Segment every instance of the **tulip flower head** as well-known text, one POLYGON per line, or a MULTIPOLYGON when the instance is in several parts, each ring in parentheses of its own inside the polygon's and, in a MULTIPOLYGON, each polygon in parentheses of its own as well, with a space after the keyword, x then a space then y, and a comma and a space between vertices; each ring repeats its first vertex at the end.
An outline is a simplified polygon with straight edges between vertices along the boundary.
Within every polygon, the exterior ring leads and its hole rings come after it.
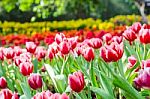
POLYGON ((41 88, 42 88, 42 79, 40 75, 38 74, 31 74, 28 79, 28 82, 31 88, 35 90, 41 88))
POLYGON ((68 80, 69 85, 72 90, 76 92, 81 92, 81 90, 83 90, 85 84, 84 77, 83 73, 80 71, 76 72, 74 72, 74 73, 69 75, 68 80))
POLYGON ((4 77, 0 77, 0 88, 6 88, 7 86, 7 82, 5 78, 4 77))
POLYGON ((33 71, 33 64, 30 62, 24 62, 20 63, 19 67, 20 69, 21 74, 22 72, 22 75, 26 76, 31 74, 33 71))
POLYGON ((33 54, 35 52, 37 45, 33 42, 26 42, 26 47, 27 51, 33 54))

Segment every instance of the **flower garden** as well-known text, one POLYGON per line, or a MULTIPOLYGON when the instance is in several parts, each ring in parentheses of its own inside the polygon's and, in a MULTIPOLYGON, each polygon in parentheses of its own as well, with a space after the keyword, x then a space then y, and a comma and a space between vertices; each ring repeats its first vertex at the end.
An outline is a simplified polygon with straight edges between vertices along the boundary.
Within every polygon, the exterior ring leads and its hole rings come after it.
POLYGON ((0 99, 145 99, 149 99, 150 93, 150 44, 150 25, 141 23, 141 17, 137 15, 130 15, 126 16, 117 16, 105 21, 99 19, 95 20, 91 18, 87 19, 83 19, 66 21, 40 22, 29 23, 9 22, 1 22, 0 25, 0 46, 0 99))

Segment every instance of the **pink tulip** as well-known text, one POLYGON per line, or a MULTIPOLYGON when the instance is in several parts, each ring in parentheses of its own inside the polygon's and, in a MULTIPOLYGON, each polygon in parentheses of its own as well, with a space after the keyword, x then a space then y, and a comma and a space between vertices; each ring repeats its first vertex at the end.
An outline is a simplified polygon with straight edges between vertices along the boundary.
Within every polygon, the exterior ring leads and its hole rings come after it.
POLYGON ((144 29, 142 28, 139 33, 139 38, 141 43, 147 44, 150 43, 150 29, 144 29))
POLYGON ((117 61, 122 57, 123 53, 123 43, 119 44, 115 42, 111 43, 110 45, 106 45, 100 48, 100 55, 103 59, 105 62, 116 62, 117 61))
POLYGON ((33 42, 26 42, 26 47, 27 51, 33 54, 35 52, 37 45, 33 42))
POLYGON ((33 71, 33 64, 30 62, 24 62, 20 63, 19 67, 20 69, 21 74, 22 72, 22 75, 26 76, 31 74, 33 71))
POLYGON ((40 75, 38 74, 31 74, 29 78, 28 77, 28 82, 31 88, 35 90, 41 88, 42 88, 42 79, 40 75))
POLYGON ((11 48, 5 48, 3 52, 4 52, 4 56, 5 55, 7 59, 13 59, 13 58, 15 54, 13 49, 11 48))
POLYGON ((61 53, 65 55, 69 53, 70 51, 70 46, 68 42, 66 41, 64 41, 60 43, 60 47, 59 48, 61 53))
POLYGON ((97 49, 101 47, 102 45, 102 40, 98 38, 92 38, 91 40, 90 38, 88 45, 95 49, 97 49))
POLYGON ((87 48, 85 48, 82 52, 82 54, 86 61, 87 60, 89 62, 95 59, 93 58, 95 57, 93 48, 89 47, 87 48))
POLYGON ((13 95, 13 93, 8 89, 2 89, 0 92, 0 99, 11 99, 13 95))
POLYGON ((83 73, 79 71, 78 72, 74 72, 74 73, 69 75, 68 80, 69 85, 72 90, 76 92, 81 92, 81 90, 83 90, 85 84, 84 77, 83 73))
POLYGON ((7 82, 5 78, 4 77, 0 77, 0 88, 6 88, 7 86, 7 82))

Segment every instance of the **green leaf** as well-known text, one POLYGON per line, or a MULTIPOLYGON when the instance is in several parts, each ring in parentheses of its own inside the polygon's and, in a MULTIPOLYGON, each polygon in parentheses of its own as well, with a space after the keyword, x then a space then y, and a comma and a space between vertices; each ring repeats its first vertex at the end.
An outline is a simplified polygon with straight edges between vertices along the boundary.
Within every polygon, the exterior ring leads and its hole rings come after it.
POLYGON ((35 58, 33 61, 34 69, 34 73, 37 73, 38 67, 38 60, 35 58))
POLYGON ((21 87, 25 96, 27 99, 31 99, 32 98, 30 89, 28 85, 27 86, 26 82, 22 82, 24 83, 21 83, 21 87))
POLYGON ((93 92, 98 94, 104 99, 115 99, 112 97, 103 90, 99 88, 95 87, 90 87, 91 91, 93 91, 93 92))

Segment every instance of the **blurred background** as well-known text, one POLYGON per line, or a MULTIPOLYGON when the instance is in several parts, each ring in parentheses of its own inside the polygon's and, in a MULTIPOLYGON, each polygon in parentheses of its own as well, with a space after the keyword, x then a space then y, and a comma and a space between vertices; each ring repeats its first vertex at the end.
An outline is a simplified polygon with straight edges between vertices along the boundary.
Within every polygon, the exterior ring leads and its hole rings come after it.
POLYGON ((149 14, 150 12, 150 4, 146 2, 150 2, 150 0, 0 0, 0 19, 2 22, 5 21, 13 21, 22 22, 39 21, 43 21, 62 20, 67 20, 76 19, 83 18, 81 19, 90 18, 88 17, 96 19, 99 18, 103 20, 104 20, 108 19, 117 15, 128 15, 132 14, 141 15, 140 8, 142 6, 143 6, 142 4, 144 1, 144 11, 145 14, 149 14))

